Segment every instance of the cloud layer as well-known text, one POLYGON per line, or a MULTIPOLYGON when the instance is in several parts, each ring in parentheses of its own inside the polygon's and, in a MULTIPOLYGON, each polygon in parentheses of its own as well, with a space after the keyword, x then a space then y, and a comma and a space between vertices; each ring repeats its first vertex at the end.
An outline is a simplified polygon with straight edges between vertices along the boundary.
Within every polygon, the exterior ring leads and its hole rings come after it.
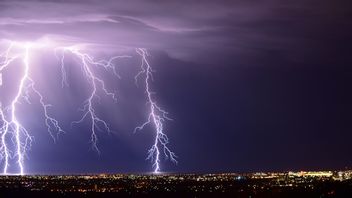
MULTIPOLYGON (((204 59, 208 62, 210 53, 223 58, 235 55, 244 56, 249 53, 257 53, 263 50, 287 50, 295 58, 295 49, 311 43, 316 48, 320 48, 310 41, 315 36, 321 39, 327 39, 316 33, 322 31, 334 33, 334 28, 343 29, 349 27, 343 19, 350 15, 346 7, 333 4, 328 1, 281 1, 273 0, 264 2, 258 1, 201 1, 137 1, 128 1, 114 0, 100 1, 95 0, 85 1, 76 0, 72 1, 10 1, 6 0, 0 2, 0 37, 4 39, 21 40, 32 40, 47 36, 57 39, 62 38, 76 42, 86 42, 130 48, 141 47, 168 52, 173 57, 189 59, 195 61, 204 59)), ((216 62, 222 58, 214 58, 216 62)))

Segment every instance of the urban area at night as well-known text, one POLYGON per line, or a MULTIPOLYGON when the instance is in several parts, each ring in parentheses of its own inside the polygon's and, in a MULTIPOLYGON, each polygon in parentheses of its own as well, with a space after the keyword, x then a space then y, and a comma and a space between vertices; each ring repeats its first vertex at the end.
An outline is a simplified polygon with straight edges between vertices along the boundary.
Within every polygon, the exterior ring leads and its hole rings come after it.
POLYGON ((249 197, 343 197, 352 196, 352 170, 346 170, 344 171, 320 171, 278 172, 262 172, 242 174, 230 173, 208 174, 152 174, 148 175, 138 174, 110 174, 88 175, 72 175, 56 176, 52 175, 48 176, 44 175, 30 176, 0 176, 0 195, 16 195, 21 196, 28 195, 32 196, 69 197, 102 197, 131 196, 139 196, 196 197, 203 196, 220 197, 224 196, 249 197))

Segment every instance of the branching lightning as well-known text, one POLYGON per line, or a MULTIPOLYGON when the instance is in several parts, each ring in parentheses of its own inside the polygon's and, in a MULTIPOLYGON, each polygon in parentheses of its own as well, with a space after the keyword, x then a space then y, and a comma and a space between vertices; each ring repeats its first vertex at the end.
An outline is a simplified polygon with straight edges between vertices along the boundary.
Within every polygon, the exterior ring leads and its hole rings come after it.
POLYGON ((45 119, 45 123, 52 138, 55 140, 54 132, 60 133, 64 133, 57 120, 50 116, 48 110, 51 105, 45 103, 42 95, 35 87, 35 83, 30 76, 30 50, 34 45, 30 43, 27 43, 23 46, 16 43, 11 43, 8 49, 3 53, 1 58, 4 60, 0 67, 0 74, 5 69, 10 66, 10 63, 17 59, 22 59, 24 70, 20 80, 16 94, 10 105, 4 109, 1 105, 0 116, 2 124, 0 129, 1 137, 1 142, 0 153, 1 159, 4 159, 4 163, 3 174, 8 174, 9 162, 9 158, 16 158, 19 169, 19 174, 24 175, 24 159, 26 155, 26 151, 31 148, 31 143, 33 138, 28 131, 20 122, 17 115, 17 108, 23 100, 29 103, 29 92, 32 91, 39 97, 39 102, 43 109, 45 119), (15 46, 23 48, 24 52, 21 54, 17 54, 13 56, 10 55, 12 48, 15 46), (15 146, 15 151, 12 153, 9 148, 9 145, 6 139, 11 138, 15 146))
POLYGON ((91 141, 93 149, 100 153, 97 144, 98 140, 96 130, 103 131, 102 127, 110 134, 111 130, 107 122, 98 116, 94 107, 94 100, 100 98, 97 93, 97 91, 99 88, 109 97, 116 102, 117 100, 115 93, 108 91, 105 84, 104 80, 98 77, 92 70, 91 66, 100 66, 106 69, 106 70, 111 69, 117 78, 119 77, 116 71, 116 67, 111 63, 116 59, 123 58, 127 58, 130 56, 116 56, 111 58, 107 61, 105 60, 95 61, 93 57, 87 54, 80 52, 77 48, 73 47, 65 47, 63 53, 61 60, 62 76, 62 85, 68 85, 66 78, 66 74, 64 64, 64 55, 66 51, 70 52, 75 55, 81 60, 82 70, 87 80, 90 84, 92 88, 89 97, 85 101, 81 110, 84 113, 80 120, 72 122, 75 123, 79 123, 83 122, 87 118, 89 118, 91 122, 91 141))
POLYGON ((135 51, 142 57, 141 70, 135 77, 136 83, 139 77, 144 74, 145 91, 147 96, 147 103, 149 106, 149 113, 147 121, 140 126, 134 129, 135 131, 144 129, 143 128, 151 123, 155 129, 155 133, 154 143, 149 150, 147 159, 149 159, 153 162, 154 173, 160 173, 160 157, 161 151, 164 155, 166 159, 170 158, 171 162, 177 163, 176 157, 175 153, 170 150, 167 145, 169 142, 168 136, 164 132, 163 124, 165 120, 171 120, 167 116, 168 113, 160 107, 158 105, 152 98, 153 93, 150 87, 150 82, 153 78, 153 71, 147 59, 148 54, 146 50, 147 49, 139 48, 135 51))
MULTIPOLYGON (((18 107, 25 102, 30 103, 34 95, 42 109, 45 125, 49 134, 55 142, 59 134, 65 133, 58 120, 53 117, 50 112, 52 105, 46 102, 44 97, 36 87, 36 82, 31 76, 31 54, 35 49, 47 47, 48 46, 36 43, 24 43, 10 42, 4 53, 0 53, 0 88, 3 84, 2 75, 7 68, 12 66, 14 62, 20 60, 23 73, 21 72, 20 81, 16 88, 15 96, 7 106, 0 103, 0 159, 3 165, 3 174, 9 174, 10 160, 16 160, 16 167, 20 175, 25 174, 25 166, 24 162, 28 151, 31 147, 33 138, 25 127, 21 123, 18 116, 20 112, 18 107)), ((112 73, 119 78, 114 61, 121 58, 127 58, 132 57, 127 55, 119 56, 114 56, 107 60, 96 60, 93 56, 82 52, 78 46, 55 46, 53 49, 60 63, 61 71, 61 83, 63 88, 69 86, 65 63, 65 55, 69 54, 76 58, 80 63, 82 73, 90 86, 89 94, 82 104, 82 115, 79 120, 72 122, 72 124, 83 123, 87 118, 90 122, 91 135, 90 140, 93 149, 100 153, 98 146, 98 138, 97 131, 104 131, 111 132, 109 125, 106 121, 97 114, 96 103, 99 102, 102 93, 116 102, 117 98, 116 93, 109 91, 104 80, 95 71, 96 68, 102 68, 112 73)), ((169 140, 163 129, 163 124, 165 120, 170 120, 167 116, 167 112, 160 108, 153 98, 150 86, 153 71, 147 59, 147 51, 141 47, 135 50, 142 58, 141 70, 135 78, 137 83, 138 78, 143 76, 148 105, 150 110, 148 120, 134 131, 141 130, 150 123, 155 129, 155 136, 154 143, 148 152, 148 157, 153 163, 154 173, 160 172, 160 162, 161 154, 163 154, 173 162, 177 163, 175 153, 170 150, 167 145, 169 140)))

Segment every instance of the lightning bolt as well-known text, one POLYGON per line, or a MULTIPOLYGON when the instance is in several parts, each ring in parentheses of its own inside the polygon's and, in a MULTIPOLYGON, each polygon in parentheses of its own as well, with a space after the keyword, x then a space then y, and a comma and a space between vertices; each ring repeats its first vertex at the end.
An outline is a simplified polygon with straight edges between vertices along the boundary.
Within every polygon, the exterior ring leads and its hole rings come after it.
POLYGON ((110 97, 114 102, 118 102, 115 93, 108 91, 105 84, 105 81, 97 76, 93 71, 92 66, 101 67, 105 68, 107 70, 112 70, 114 75, 119 78, 119 76, 113 63, 114 59, 127 58, 131 57, 126 55, 122 56, 115 56, 107 60, 103 60, 95 61, 93 57, 88 54, 80 52, 76 47, 64 47, 61 60, 62 81, 62 85, 68 85, 66 78, 66 75, 64 67, 64 55, 66 51, 67 51, 78 57, 81 61, 82 71, 92 88, 89 97, 85 100, 83 104, 83 108, 79 109, 83 112, 82 118, 77 121, 74 121, 73 124, 81 123, 87 118, 89 118, 91 122, 91 140, 92 148, 99 153, 100 153, 97 143, 98 143, 97 130, 104 131, 103 129, 109 133, 112 131, 106 121, 98 116, 95 109, 94 105, 94 101, 97 100, 99 101, 100 97, 97 93, 99 88, 105 95, 110 97))
POLYGON ((135 80, 136 84, 140 76, 144 74, 145 91, 147 98, 147 103, 149 106, 149 113, 147 121, 140 126, 135 128, 135 132, 144 129, 144 127, 150 124, 154 126, 155 130, 155 134, 154 143, 150 149, 148 150, 148 154, 147 159, 151 160, 153 164, 152 165, 154 169, 154 173, 160 173, 160 155, 162 151, 166 159, 170 159, 173 162, 177 164, 176 156, 175 153, 170 150, 167 145, 169 142, 169 138, 164 132, 163 124, 165 120, 171 120, 167 115, 168 113, 160 107, 158 105, 154 100, 152 96, 153 94, 150 87, 150 82, 153 78, 153 71, 147 59, 148 54, 145 48, 137 48, 136 51, 142 58, 141 71, 136 75, 135 80))
POLYGON ((23 100, 30 103, 30 90, 39 97, 39 102, 43 110, 44 118, 46 126, 50 135, 53 139, 55 141, 54 133, 57 132, 57 135, 65 132, 59 125, 58 121, 49 115, 50 104, 45 103, 43 95, 35 88, 35 82, 30 76, 30 52, 33 46, 31 43, 26 43, 25 45, 12 42, 11 43, 8 48, 1 56, 5 60, 1 62, 0 73, 8 67, 10 66, 10 63, 17 59, 22 59, 23 63, 23 74, 21 77, 16 94, 10 105, 4 108, 1 104, 0 117, 2 124, 0 128, 1 140, 0 155, 1 159, 4 159, 4 163, 3 174, 8 174, 9 160, 11 158, 16 158, 20 176, 24 174, 24 160, 27 150, 30 149, 33 138, 28 131, 20 122, 17 115, 17 109, 21 102, 23 100), (17 54, 13 56, 10 56, 11 50, 15 45, 20 48, 24 48, 24 52, 21 54, 17 54), (6 140, 9 135, 15 146, 15 150, 13 155, 9 149, 10 145, 6 140))
POLYGON ((2 109, 2 105, 0 102, 0 118, 2 122, 1 124, 0 131, 1 135, 1 139, 0 156, 2 162, 4 159, 4 164, 3 173, 5 174, 7 173, 7 169, 9 165, 9 161, 8 163, 9 157, 10 155, 9 150, 7 146, 6 141, 5 139, 8 131, 9 123, 6 119, 5 121, 5 116, 3 111, 2 109))
MULTIPOLYGON (((6 138, 7 134, 9 131, 9 126, 10 122, 6 120, 5 115, 5 113, 3 109, 2 103, 0 103, 0 114, 1 124, 0 131, 1 137, 0 156, 1 161, 5 160, 4 161, 4 165, 3 172, 5 174, 7 173, 7 169, 9 165, 9 159, 10 155, 7 143, 6 142, 6 138)), ((18 57, 10 57, 9 54, 13 46, 12 42, 9 47, 8 47, 6 51, 0 54, 0 57, 2 60, 0 64, 0 87, 2 84, 2 71, 8 67, 12 61, 16 59, 18 57)))

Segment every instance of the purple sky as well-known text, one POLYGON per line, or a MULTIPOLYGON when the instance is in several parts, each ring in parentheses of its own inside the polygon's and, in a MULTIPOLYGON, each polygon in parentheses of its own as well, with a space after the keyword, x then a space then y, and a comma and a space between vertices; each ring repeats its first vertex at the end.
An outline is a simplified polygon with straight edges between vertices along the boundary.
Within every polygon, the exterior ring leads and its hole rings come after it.
MULTIPOLYGON (((40 51, 35 55, 36 75, 50 102, 56 105, 56 115, 67 129, 68 133, 62 136, 57 143, 53 144, 40 119, 32 115, 24 115, 25 124, 33 131, 36 140, 26 162, 29 172, 38 173, 107 172, 145 172, 151 170, 151 164, 145 160, 147 150, 152 143, 152 130, 148 130, 133 135, 133 128, 144 120, 146 115, 145 97, 142 88, 134 85, 134 76, 138 71, 140 58, 132 50, 137 47, 147 48, 151 54, 150 61, 156 71, 153 86, 158 101, 170 114, 174 121, 166 122, 166 131, 170 138, 170 146, 179 157, 179 165, 175 166, 167 161, 162 161, 163 171, 188 172, 237 171, 342 168, 352 165, 352 159, 349 155, 350 151, 352 98, 351 91, 352 78, 351 59, 351 28, 352 15, 349 1, 308 0, 230 1, 158 1, 82 0, 64 1, 54 0, 20 1, 0 0, 0 40, 13 40, 26 41, 46 38, 65 43, 91 43, 97 56, 125 53, 134 56, 129 60, 118 62, 121 80, 109 78, 109 88, 118 92, 120 99, 116 106, 106 99, 98 109, 112 125, 116 133, 110 135, 103 133, 99 134, 102 156, 90 151, 88 125, 70 127, 70 122, 78 117, 76 109, 86 94, 79 75, 79 70, 73 60, 68 60, 71 67, 69 74, 70 88, 61 89, 58 63, 52 53, 40 51)), ((40 115, 35 104, 24 107, 25 111, 40 115)), ((16 81, 16 69, 7 80, 16 81)), ((0 89, 0 99, 5 100, 7 93, 0 89)))

